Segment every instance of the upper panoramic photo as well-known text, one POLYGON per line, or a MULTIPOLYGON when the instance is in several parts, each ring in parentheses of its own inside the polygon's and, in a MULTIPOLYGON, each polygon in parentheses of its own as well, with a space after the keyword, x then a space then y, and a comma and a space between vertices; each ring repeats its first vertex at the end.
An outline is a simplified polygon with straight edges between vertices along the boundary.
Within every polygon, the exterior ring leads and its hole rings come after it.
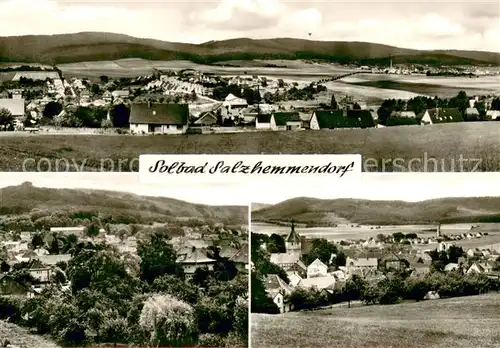
POLYGON ((2 0, 0 4, 0 163, 1 171, 138 171, 138 155, 145 153, 290 153, 358 153, 363 155, 363 170, 373 172, 500 171, 500 121, 500 84, 499 7, 497 1, 424 2, 420 1, 308 1, 252 0, 115 2, 43 0, 2 0))
POLYGON ((248 287, 249 281, 248 204, 242 205, 220 186, 217 197, 208 186, 191 189, 192 183, 176 190, 139 185, 134 173, 0 173, 0 347, 23 348, 95 347, 215 347, 248 348, 248 287))

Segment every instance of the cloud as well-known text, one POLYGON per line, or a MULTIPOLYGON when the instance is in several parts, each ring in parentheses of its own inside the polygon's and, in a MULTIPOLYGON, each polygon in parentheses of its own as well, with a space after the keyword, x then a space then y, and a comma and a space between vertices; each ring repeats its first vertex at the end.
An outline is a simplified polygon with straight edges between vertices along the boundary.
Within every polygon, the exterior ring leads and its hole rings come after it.
POLYGON ((50 34, 83 31, 107 31, 162 40, 199 43, 208 41, 242 37, 261 38, 284 37, 310 38, 320 40, 366 41, 417 49, 467 49, 500 51, 500 42, 497 38, 499 31, 500 16, 498 3, 481 1, 455 2, 442 0, 433 2, 425 1, 404 0, 396 2, 383 2, 371 0, 346 2, 338 0, 325 1, 235 0, 205 1, 186 0, 145 2, 139 6, 137 2, 109 1, 82 1, 77 2, 46 0, 0 0, 0 35, 50 34))

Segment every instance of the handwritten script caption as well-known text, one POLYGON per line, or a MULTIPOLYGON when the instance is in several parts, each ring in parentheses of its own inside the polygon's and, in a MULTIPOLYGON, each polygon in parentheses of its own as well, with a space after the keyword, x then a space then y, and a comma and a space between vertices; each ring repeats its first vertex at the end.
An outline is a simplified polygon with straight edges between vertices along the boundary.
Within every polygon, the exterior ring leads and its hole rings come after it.
POLYGON ((170 179, 174 177, 187 176, 208 179, 225 179, 229 177, 241 179, 248 177, 262 179, 271 177, 310 178, 317 177, 340 178, 360 178, 362 163, 361 155, 225 155, 141 155, 139 161, 139 174, 142 182, 163 182, 167 176, 170 179))

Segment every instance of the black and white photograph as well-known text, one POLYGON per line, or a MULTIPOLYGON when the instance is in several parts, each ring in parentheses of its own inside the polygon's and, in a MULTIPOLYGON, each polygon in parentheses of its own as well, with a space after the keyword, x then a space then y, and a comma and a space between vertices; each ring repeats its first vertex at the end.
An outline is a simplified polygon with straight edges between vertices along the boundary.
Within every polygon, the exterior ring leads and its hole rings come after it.
POLYGON ((1 0, 0 8, 0 171, 92 171, 137 172, 139 155, 144 153, 201 154, 262 154, 332 154, 355 153, 363 155, 365 172, 500 172, 500 121, 500 90, 500 8, 497 0, 379 1, 191 0, 127 1, 1 0))
POLYGON ((0 173, 0 348, 108 347, 248 347, 249 309, 249 205, 230 188, 188 180, 165 186, 140 184, 137 175, 130 173, 0 173))
POLYGON ((499 342, 498 326, 500 322, 500 200, 499 175, 494 173, 384 174, 364 174, 359 184, 330 188, 320 183, 280 188, 265 187, 260 192, 260 200, 254 198, 251 207, 251 347, 320 347, 435 348, 468 347, 496 348, 499 342))

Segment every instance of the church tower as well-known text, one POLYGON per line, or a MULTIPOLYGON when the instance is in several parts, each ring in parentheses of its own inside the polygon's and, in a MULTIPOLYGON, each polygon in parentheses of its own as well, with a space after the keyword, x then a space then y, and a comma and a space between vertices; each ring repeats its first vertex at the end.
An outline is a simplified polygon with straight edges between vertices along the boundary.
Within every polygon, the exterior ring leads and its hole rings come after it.
POLYGON ((291 230, 289 234, 287 236, 285 240, 286 252, 289 253, 301 252, 301 239, 299 235, 295 230, 294 221, 292 221, 291 224, 291 230))

